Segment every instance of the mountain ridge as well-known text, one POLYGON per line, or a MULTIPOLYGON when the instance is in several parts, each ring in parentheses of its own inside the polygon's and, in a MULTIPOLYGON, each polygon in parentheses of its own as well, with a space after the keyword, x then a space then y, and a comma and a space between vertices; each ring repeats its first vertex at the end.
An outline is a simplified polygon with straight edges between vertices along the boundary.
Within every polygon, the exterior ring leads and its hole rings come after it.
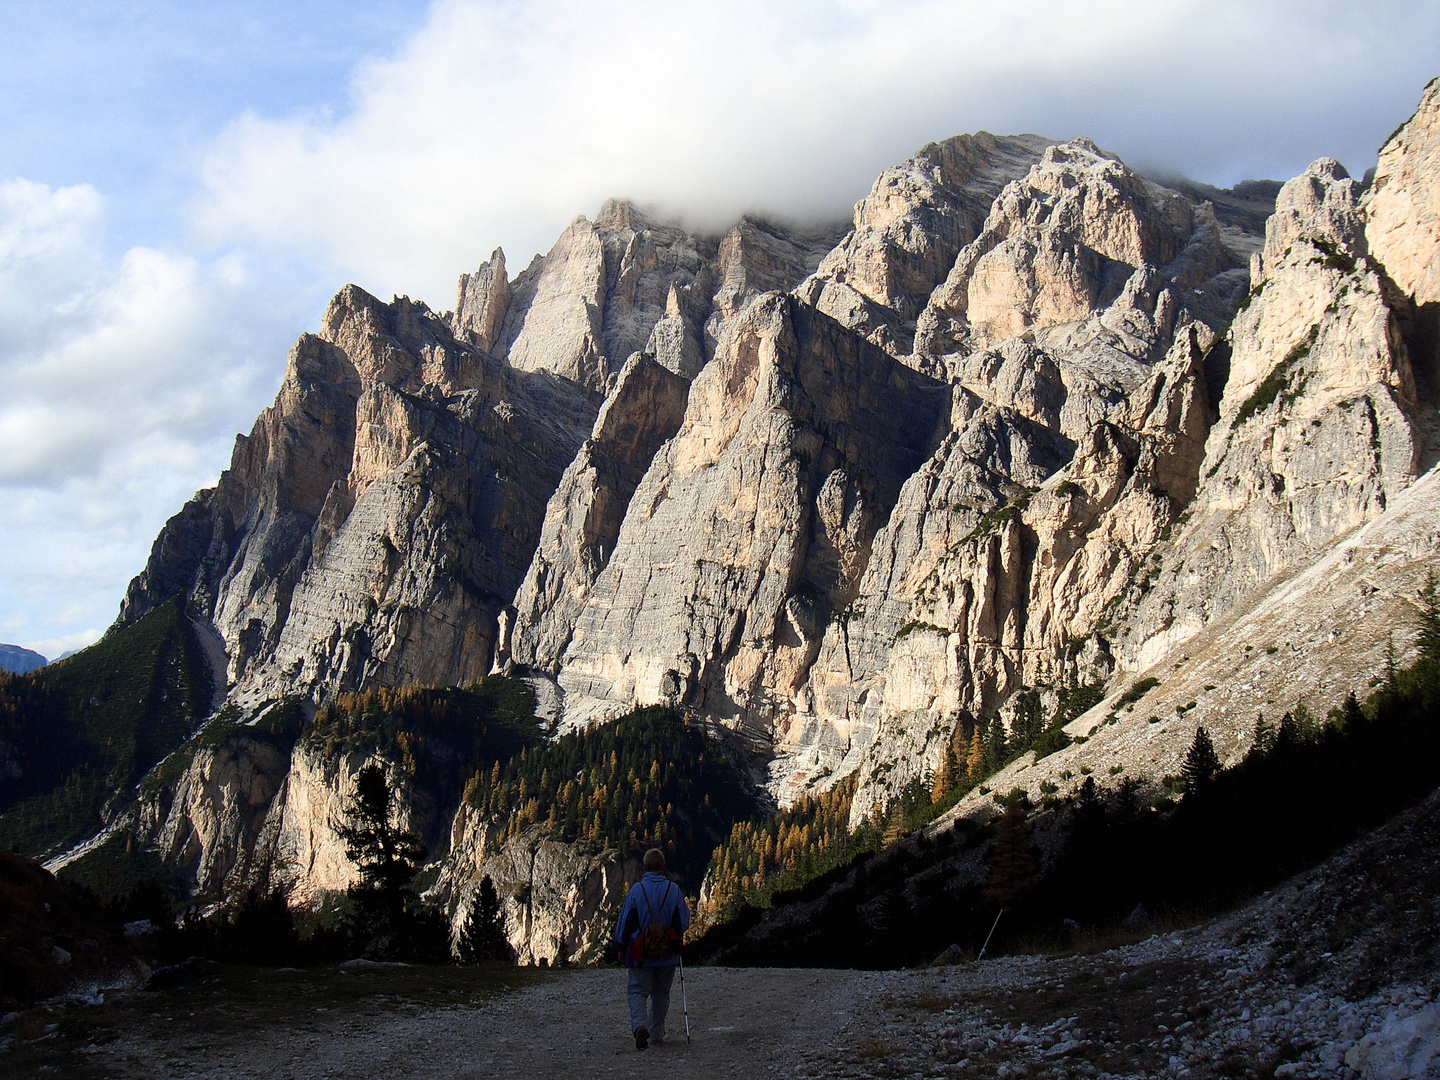
MULTIPOLYGON (((502 250, 460 280, 453 314, 401 297, 388 304, 348 285, 292 351, 277 400, 237 442, 230 470, 168 522, 122 604, 118 629, 174 597, 225 645, 229 705, 247 718, 294 698, 306 714, 344 694, 390 686, 470 684, 491 673, 523 676, 555 708, 556 733, 609 720, 643 706, 672 706, 743 741, 759 802, 789 803, 854 777, 853 827, 942 772, 986 724, 1016 725, 1023 695, 1105 684, 1105 701, 1066 728, 1096 747, 1144 739, 1145 754, 1116 749, 1124 770, 1157 785, 1202 720, 1224 732, 1226 755, 1240 746, 1242 683, 1266 709, 1283 709, 1284 669, 1246 660, 1220 676, 1228 719, 1203 698, 1177 722, 1104 721, 1142 672, 1235 648, 1251 616, 1338 551, 1408 551, 1354 631, 1367 643, 1342 656, 1315 629, 1341 594, 1313 589, 1303 647, 1335 669, 1326 691, 1361 688, 1375 658, 1375 627, 1396 619, 1437 550, 1414 492, 1428 492, 1435 455, 1440 89, 1430 83, 1416 113, 1387 143, 1368 187, 1325 158, 1279 189, 1262 231, 1252 206, 1216 208, 1194 184, 1171 188, 1140 175, 1089 141, 973 135, 933 143, 880 176, 840 238, 744 220, 717 242, 653 222, 624 200, 573 221, 548 253, 510 279, 502 250)), ((230 766, 196 758, 189 841, 222 853, 206 880, 232 889, 273 874, 312 896, 348 881, 334 830, 362 756, 314 760, 286 751, 243 782, 255 799, 235 801, 230 766), (308 855, 271 866, 262 837, 305 835, 308 855)), ((444 891, 453 906, 491 869, 512 888, 509 911, 522 925, 563 937, 565 919, 535 918, 521 848, 460 853, 485 831, 452 829, 444 891)), ((1047 758, 1023 782, 1055 784, 1084 743, 1047 758)), ((135 817, 140 843, 168 850, 157 803, 135 817)), ((574 847, 550 873, 585 881, 597 855, 574 847)), ((1160 680, 1154 702, 1183 707, 1198 676, 1160 680)), ((605 899, 595 894, 564 917, 590 925, 605 899)), ((515 943, 525 957, 556 955, 527 929, 515 943)), ((384 760, 417 808, 431 799, 384 760)), ((984 799, 973 791, 953 814, 980 813, 984 799)), ((536 852, 544 831, 506 841, 536 852)))

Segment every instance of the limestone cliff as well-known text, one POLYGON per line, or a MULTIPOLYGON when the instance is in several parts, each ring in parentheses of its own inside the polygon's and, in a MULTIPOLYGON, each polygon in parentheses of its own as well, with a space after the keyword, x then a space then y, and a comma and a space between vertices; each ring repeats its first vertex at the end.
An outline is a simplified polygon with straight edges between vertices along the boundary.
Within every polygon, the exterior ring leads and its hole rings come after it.
POLYGON ((432 851, 443 850, 454 805, 446 806, 445 792, 416 785, 396 763, 368 749, 337 747, 268 731, 263 724, 274 705, 238 724, 222 718, 177 757, 182 768, 173 784, 151 782, 143 786, 134 829, 199 897, 212 902, 243 895, 247 890, 283 888, 294 905, 311 906, 359 881, 339 829, 349 823, 357 773, 370 762, 381 764, 399 792, 397 825, 420 834, 432 851))
MULTIPOLYGON (((935 767, 958 718, 993 716, 1007 697, 1024 686, 1109 676, 1108 646, 1097 630, 1193 495, 1210 415, 1197 328, 1192 326, 1123 412, 1094 426, 1065 468, 1038 487, 983 517, 914 587, 906 621, 888 642, 884 663, 868 680, 872 699, 846 757, 833 767, 837 775, 859 767, 863 779, 851 809, 856 821, 908 781, 935 767)), ((856 712, 840 683, 840 702, 856 712)))
POLYGON ((685 380, 646 355, 636 353, 622 370, 615 390, 601 409, 590 437, 571 463, 550 501, 542 533, 527 575, 516 597, 513 641, 502 641, 495 663, 502 666, 512 660, 524 666, 555 669, 594 583, 607 564, 632 497, 657 450, 677 432, 683 418, 689 387, 685 380))
MULTIPOLYGON (((859 817, 904 781, 935 767, 956 719, 989 716, 1015 688, 1109 676, 1115 667, 1144 669, 1261 595, 1277 579, 1322 557, 1344 535, 1376 518, 1418 474, 1434 405, 1421 405, 1409 362, 1417 303, 1397 294, 1384 268, 1370 253, 1361 188, 1328 158, 1282 188, 1261 249, 1253 255, 1255 284, 1227 332, 1216 338, 1213 298, 1230 288, 1239 251, 1210 220, 1181 242, 1188 211, 1172 202, 1168 218, 1180 226, 1169 238, 1140 225, 1151 190, 1088 150, 1078 156, 1086 172, 1108 178, 1130 199, 1093 218, 1085 205, 1097 200, 1087 181, 1055 183, 1042 174, 1072 154, 1055 146, 1022 185, 998 200, 986 233, 959 260, 929 309, 946 317, 923 320, 919 341, 962 347, 1023 325, 1043 351, 1063 342, 1079 350, 1059 355, 1060 380, 1032 361, 1020 386, 1022 406, 1042 422, 1056 415, 1056 404, 1074 399, 1079 378, 1063 378, 1078 367, 1089 377, 1092 409, 1107 373, 1113 378, 1144 356, 1134 345, 1163 342, 1166 305, 1194 319, 1140 392, 1111 383, 1129 397, 1108 412, 1066 418, 1062 404, 1058 425, 1080 443, 1074 459, 1030 497, 972 533, 919 589, 884 663, 884 675, 842 667, 827 713, 800 726, 793 760, 781 759, 776 772, 788 792, 808 782, 863 769, 853 812, 859 817), (1093 314, 1057 335, 1046 324, 1072 317, 1104 295, 1093 267, 1064 245, 1088 229, 1111 259, 1172 259, 1159 273, 1177 273, 1142 320, 1124 319, 1131 336, 1097 334, 1093 314), (1067 213, 1060 242, 1045 240, 1029 222, 1067 213), (1007 254, 976 290, 990 254, 1021 236, 1018 262, 1007 254), (1060 381, 1071 398, 1041 389, 1060 381), (1023 201, 1039 190, 1042 212, 1023 201), (1009 298, 991 309, 994 288, 1009 298)), ((1423 266, 1429 255, 1412 247, 1406 251, 1409 265, 1423 266)), ((1405 170, 1393 145, 1385 150, 1397 175, 1405 170)), ((946 360, 964 378, 975 361, 946 360)), ((1425 145, 1425 137, 1410 126, 1406 145, 1425 145)))
POLYGON ((1278 573, 1313 562, 1338 537, 1380 514, 1391 499, 1417 476, 1421 440, 1416 429, 1416 393, 1408 356, 1394 313, 1385 301, 1383 271, 1370 257, 1361 221, 1358 187, 1335 162, 1324 158, 1282 189, 1260 261, 1263 276, 1216 351, 1228 368, 1219 420, 1207 441, 1201 489, 1163 560, 1156 579, 1128 622, 1127 662, 1147 667, 1278 573))
POLYGON ((1382 148, 1373 181, 1365 197, 1366 236, 1371 252, 1409 302, 1421 306, 1440 304, 1440 78, 1428 84, 1415 114, 1393 134, 1382 148))
POLYGON ((363 686, 467 681, 488 670, 498 611, 509 602, 525 573, 543 522, 545 504, 594 419, 594 408, 580 390, 548 373, 522 373, 455 339, 448 325, 423 306, 402 298, 385 305, 352 285, 331 301, 318 336, 305 336, 292 352, 281 392, 248 437, 239 438, 230 470, 166 525, 145 572, 133 582, 120 615, 126 623, 177 591, 185 592, 192 614, 212 622, 226 646, 233 697, 256 702, 296 691, 319 696, 363 686))
POLYGON ((630 884, 639 879, 643 871, 637 858, 622 858, 613 850, 598 851, 583 843, 567 844, 551 838, 544 826, 533 826, 506 840, 503 825, 483 822, 470 807, 462 807, 455 817, 450 842, 451 854, 432 892, 453 911, 452 930, 458 935, 480 881, 488 876, 495 885, 519 964, 595 962, 609 956, 616 917, 630 884))
POLYGON ((694 382, 681 429, 659 454, 633 496, 612 557, 595 582, 561 662, 560 683, 567 695, 567 710, 590 706, 602 713, 670 699, 750 729, 766 741, 774 716, 789 711, 831 617, 849 605, 870 556, 870 545, 909 476, 928 456, 950 396, 943 386, 910 369, 797 300, 771 293, 752 304, 729 329, 714 359, 694 382))
POLYGON ((983 132, 929 144, 913 157, 881 173, 867 197, 856 204, 852 229, 797 292, 808 303, 875 343, 897 354, 910 353, 916 320, 935 287, 944 280, 961 248, 975 239, 1000 189, 1034 165, 1048 141, 1037 136, 997 137, 983 132))
MULTIPOLYGON (((1152 778, 1177 771, 1198 726, 1207 727, 1223 761, 1233 762, 1249 750, 1256 714, 1272 717, 1302 704, 1319 714, 1351 690, 1363 695, 1392 656, 1406 657, 1413 647, 1417 602, 1440 557, 1433 503, 1436 486, 1434 269, 1440 262, 1436 207, 1440 162, 1440 82, 1431 82, 1416 113, 1383 146, 1374 183, 1366 190, 1331 159, 1321 159, 1282 189, 1261 250, 1252 261, 1254 286, 1229 330, 1210 348, 1204 365, 1208 385, 1219 399, 1217 419, 1206 438, 1195 498, 1101 626, 1121 665, 1158 683, 1139 703, 1121 699, 1135 677, 1114 680, 1106 700, 1068 726, 1076 744, 1037 763, 1028 755, 991 781, 997 788, 1026 787, 1036 798, 1073 775, 1099 769, 1152 778)), ((955 813, 975 813, 979 794, 962 801, 955 813)))
MULTIPOLYGON (((794 714, 782 726, 771 781, 782 799, 845 775, 878 746, 876 762, 893 787, 932 766, 958 720, 990 714, 1015 688, 1059 672, 1067 643, 1093 634, 1100 614, 1193 494, 1211 407, 1201 357, 1243 291, 1248 250, 1259 241, 1220 227, 1209 206, 1141 178, 1084 140, 1049 147, 1024 176, 1004 186, 976 238, 962 249, 920 316, 916 354, 906 361, 953 384, 956 402, 949 428, 929 463, 914 475, 882 531, 854 603, 829 628, 794 714), (1007 502, 1017 506, 1066 463, 1077 478, 1104 475, 1067 516, 1042 495, 1028 539, 963 567, 952 560, 975 529, 987 534, 1007 502), (993 623, 941 650, 927 629, 952 625, 926 607, 920 587, 949 558, 950 589, 975 590, 993 623), (934 650, 917 671, 916 651, 934 650), (1134 469, 1140 490, 1124 490, 1134 469)), ((864 813, 885 790, 868 793, 864 782, 853 812, 864 813)), ((1058 477, 1050 487, 1078 494, 1081 480, 1058 477)))

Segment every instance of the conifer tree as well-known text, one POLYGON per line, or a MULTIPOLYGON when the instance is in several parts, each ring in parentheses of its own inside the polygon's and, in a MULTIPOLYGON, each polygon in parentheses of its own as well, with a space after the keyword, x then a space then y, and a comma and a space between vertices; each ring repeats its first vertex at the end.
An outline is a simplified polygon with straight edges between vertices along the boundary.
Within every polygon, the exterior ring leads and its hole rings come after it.
POLYGON ((1136 821, 1140 812, 1140 803, 1138 794, 1139 782, 1133 777, 1123 776, 1110 802, 1111 816, 1113 821, 1122 826, 1128 825, 1136 821))
POLYGON ((1186 792, 1187 796, 1199 793, 1208 788, 1220 770, 1221 765, 1206 727, 1200 726, 1197 730, 1181 771, 1186 783, 1186 792))
POLYGON ((1277 734, 1274 726, 1265 720, 1263 714, 1257 713, 1256 722, 1254 728, 1252 746, 1246 758, 1262 757, 1268 754, 1274 749, 1277 734))
POLYGON ((457 952, 461 963, 472 964, 491 962, 514 963, 514 953, 509 943, 506 917, 500 905, 497 892, 491 878, 486 874, 473 895, 469 912, 457 942, 457 952))
POLYGON ((931 802, 937 804, 956 786, 958 767, 952 742, 947 740, 940 764, 932 779, 931 794, 931 802))
POLYGON ((1003 720, 997 716, 991 720, 988 726, 985 754, 981 769, 986 773, 997 771, 1004 764, 1009 752, 1009 742, 1003 720))
POLYGON ((1341 722, 1345 725, 1352 725, 1364 720, 1364 715, 1353 689, 1348 694, 1342 706, 1341 713, 1341 722))
POLYGON ((391 823, 391 793, 384 768, 370 763, 357 773, 355 795, 349 809, 350 822, 337 829, 360 873, 360 882, 349 890, 354 907, 352 930, 366 953, 385 958, 411 955, 415 945, 415 925, 411 907, 418 902, 412 883, 427 853, 418 836, 391 823))
POLYGON ((965 760, 966 774, 969 779, 976 779, 984 762, 985 752, 984 724, 977 722, 973 728, 965 760))
POLYGON ((1016 797, 1008 803, 1001 818, 991 857, 989 876, 983 895, 987 902, 1003 907, 1007 906, 1034 881, 1036 866, 1027 822, 1028 802, 1022 797, 1016 797))
POLYGON ((1024 749, 1040 737, 1044 729, 1044 721, 1039 691, 1032 689, 1023 689, 1017 696, 1013 724, 1013 736, 1016 749, 1024 749))
POLYGON ((1436 582, 1433 573, 1427 573, 1426 583, 1420 594, 1420 626, 1416 644, 1422 661, 1428 665, 1440 664, 1440 597, 1437 593, 1436 582))

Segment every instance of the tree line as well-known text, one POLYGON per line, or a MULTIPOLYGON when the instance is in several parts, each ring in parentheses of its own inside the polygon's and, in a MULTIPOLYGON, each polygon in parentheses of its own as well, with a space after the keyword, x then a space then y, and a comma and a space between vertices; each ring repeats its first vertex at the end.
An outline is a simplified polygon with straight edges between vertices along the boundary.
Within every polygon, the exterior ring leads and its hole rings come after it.
POLYGON ((1026 686, 1017 693, 1010 726, 1000 718, 961 718, 943 749, 939 766, 902 785, 852 828, 849 818, 859 775, 853 773, 822 794, 806 796, 764 819, 737 821, 711 859, 707 885, 706 922, 724 921, 746 907, 768 907, 777 892, 805 893, 810 883, 861 855, 885 849, 934 820, 970 792, 1024 754, 1033 750, 1039 758, 1063 748, 1071 742, 1062 727, 1103 699, 1103 684, 1074 681, 1057 689, 1054 709, 1046 715, 1041 690, 1026 686))
POLYGON ((508 760, 472 774, 464 789, 463 802, 513 837, 531 825, 544 824, 556 838, 636 857, 652 846, 666 851, 668 868, 690 892, 697 891, 713 847, 735 821, 753 815, 755 802, 737 765, 736 751, 706 724, 670 707, 656 706, 637 710, 614 722, 567 733, 555 740, 523 748, 508 760))

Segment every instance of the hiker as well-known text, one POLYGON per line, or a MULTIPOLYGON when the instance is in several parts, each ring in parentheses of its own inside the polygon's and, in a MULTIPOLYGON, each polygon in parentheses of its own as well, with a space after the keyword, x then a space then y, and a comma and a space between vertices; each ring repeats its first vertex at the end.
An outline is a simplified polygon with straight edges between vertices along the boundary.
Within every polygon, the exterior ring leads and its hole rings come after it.
POLYGON ((644 877, 632 887, 622 908, 615 934, 628 974, 627 998, 636 1050, 643 1050, 651 1043, 663 1043, 665 1033, 665 1022, 676 965, 680 962, 679 947, 690 922, 690 914, 681 890, 665 873, 666 861, 661 849, 651 848, 643 857, 644 877))

